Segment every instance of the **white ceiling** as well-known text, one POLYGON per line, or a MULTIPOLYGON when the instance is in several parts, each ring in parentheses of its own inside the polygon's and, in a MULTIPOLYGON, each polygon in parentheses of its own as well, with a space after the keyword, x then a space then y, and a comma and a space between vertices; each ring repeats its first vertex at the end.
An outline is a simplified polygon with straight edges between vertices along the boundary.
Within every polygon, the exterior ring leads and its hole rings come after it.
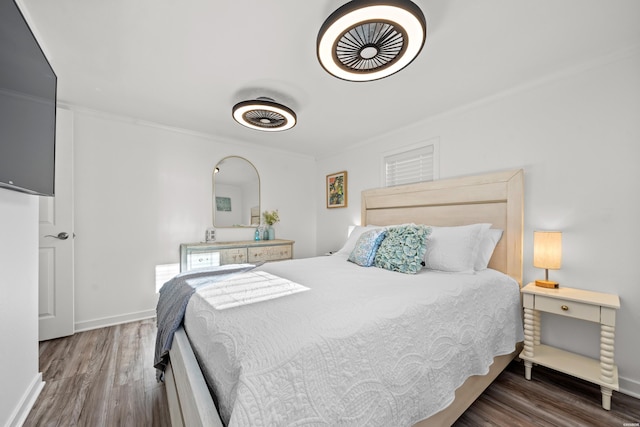
POLYGON ((182 0, 22 0, 59 78, 58 100, 70 104, 170 126, 319 157, 392 130, 610 54, 640 46, 640 0, 415 0, 427 17, 427 41, 419 57, 405 69, 386 79, 363 83, 344 82, 326 73, 317 61, 315 46, 317 33, 325 18, 346 1, 334 0, 182 0), (296 110, 299 124, 289 131, 269 133, 240 127, 230 116, 234 103, 266 95, 296 110))

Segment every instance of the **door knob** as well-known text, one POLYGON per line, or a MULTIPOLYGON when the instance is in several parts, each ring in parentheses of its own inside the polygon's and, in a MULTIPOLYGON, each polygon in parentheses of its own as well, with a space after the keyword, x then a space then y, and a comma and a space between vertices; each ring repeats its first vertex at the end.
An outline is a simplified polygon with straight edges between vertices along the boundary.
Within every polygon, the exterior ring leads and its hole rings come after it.
POLYGON ((61 240, 65 240, 68 239, 69 235, 69 234, 65 232, 61 232, 56 235, 45 235, 45 237, 51 237, 56 238, 61 240))

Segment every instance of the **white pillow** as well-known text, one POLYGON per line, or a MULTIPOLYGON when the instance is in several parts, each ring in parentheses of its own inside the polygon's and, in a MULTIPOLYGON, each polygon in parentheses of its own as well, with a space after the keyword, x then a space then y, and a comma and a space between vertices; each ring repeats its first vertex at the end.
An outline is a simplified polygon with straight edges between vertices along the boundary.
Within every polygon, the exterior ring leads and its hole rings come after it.
POLYGON ((477 258, 480 241, 491 224, 482 223, 464 226, 444 227, 433 226, 431 234, 427 237, 424 261, 427 269, 451 272, 473 272, 476 259, 477 258))
POLYGON ((499 229, 490 229, 486 230, 481 240, 479 245, 477 257, 473 268, 477 271, 485 270, 488 266, 488 264, 495 249, 503 234, 503 230, 499 229))
POLYGON ((348 257, 354 249, 359 238, 364 232, 376 229, 383 228, 378 226, 355 226, 348 238, 343 247, 334 254, 336 255, 340 254, 348 257))

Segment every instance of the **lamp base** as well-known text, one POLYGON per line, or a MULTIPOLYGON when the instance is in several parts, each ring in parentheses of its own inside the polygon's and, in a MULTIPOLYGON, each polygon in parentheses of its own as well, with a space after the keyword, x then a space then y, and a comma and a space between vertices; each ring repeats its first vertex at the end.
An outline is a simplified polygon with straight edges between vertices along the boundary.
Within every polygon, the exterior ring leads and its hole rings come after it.
POLYGON ((545 280, 535 280, 535 285, 540 287, 551 288, 558 288, 559 284, 560 283, 556 282, 545 280))

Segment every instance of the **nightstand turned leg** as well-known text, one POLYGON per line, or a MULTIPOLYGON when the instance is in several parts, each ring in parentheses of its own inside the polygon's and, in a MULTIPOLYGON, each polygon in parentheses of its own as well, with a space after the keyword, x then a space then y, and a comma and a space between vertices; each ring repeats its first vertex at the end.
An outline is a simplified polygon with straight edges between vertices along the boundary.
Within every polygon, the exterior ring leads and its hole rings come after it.
POLYGON ((526 361, 525 359, 524 363, 525 369, 525 379, 527 380, 531 380, 532 365, 533 365, 531 361, 526 361))
POLYGON ((608 410, 612 409, 611 408, 612 389, 607 388, 603 386, 601 386, 602 400, 602 405, 603 409, 608 410))
MULTIPOLYGON (((615 329, 611 326, 602 324, 601 327, 601 334, 600 365, 601 371, 600 380, 606 383, 613 383, 614 371, 614 347, 615 329)), ((610 410, 612 391, 613 390, 602 385, 601 389, 602 395, 602 407, 606 410, 610 410)))
MULTIPOLYGON (((530 308, 524 308, 524 355, 527 357, 534 357, 534 348, 536 325, 535 319, 536 319, 534 310, 530 308)), ((527 360, 524 361, 525 369, 525 377, 528 381, 531 379, 532 362, 527 360)), ((538 326, 538 332, 539 330, 539 324, 538 326)), ((539 338, 539 332, 538 334, 538 340, 539 338)))
POLYGON ((541 319, 540 312, 536 310, 533 310, 533 314, 534 316, 533 320, 534 332, 533 339, 534 345, 540 345, 540 325, 541 319))

